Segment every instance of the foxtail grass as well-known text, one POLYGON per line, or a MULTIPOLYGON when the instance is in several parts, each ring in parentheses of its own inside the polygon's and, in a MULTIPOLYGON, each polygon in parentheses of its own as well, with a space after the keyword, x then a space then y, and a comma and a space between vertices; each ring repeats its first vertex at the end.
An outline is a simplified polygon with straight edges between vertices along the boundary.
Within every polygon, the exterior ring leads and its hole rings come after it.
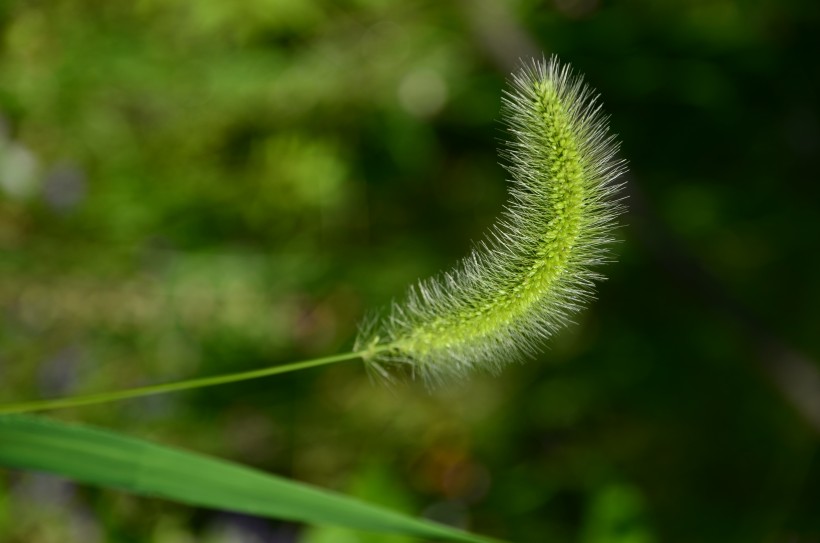
POLYGON ((8 414, 87 405, 242 381, 362 358, 369 370, 388 379, 405 371, 430 383, 461 377, 478 368, 493 371, 540 350, 545 339, 553 335, 593 298, 600 264, 612 259, 609 250, 616 218, 621 212, 618 178, 624 168, 596 95, 572 72, 553 58, 524 65, 504 98, 504 118, 512 138, 502 153, 511 177, 510 200, 499 222, 476 248, 452 270, 411 287, 403 300, 390 306, 383 318, 368 318, 351 352, 261 369, 117 391, 0 406, 0 454, 1 466, 47 471, 88 483, 204 506, 306 522, 453 541, 485 543, 490 539, 402 515, 223 461, 95 429, 26 416, 8 414))
POLYGON ((384 319, 375 319, 362 329, 355 348, 365 350, 366 363, 380 375, 389 376, 392 369, 402 368, 430 383, 464 375, 474 369, 499 370, 502 366, 538 351, 545 340, 561 328, 594 296, 594 283, 603 278, 596 269, 609 259, 616 217, 622 212, 617 179, 626 167, 616 156, 618 145, 609 131, 597 97, 570 68, 553 59, 526 64, 513 79, 512 89, 504 95, 503 118, 512 137, 502 154, 511 177, 510 199, 503 216, 479 245, 452 270, 411 287, 403 301, 393 304, 384 319))
POLYGON ((510 199, 501 218, 472 252, 451 270, 410 287, 403 300, 392 305, 382 318, 366 318, 352 352, 250 371, 83 396, 36 401, 0 406, 0 414, 78 406, 236 382, 360 358, 373 373, 388 379, 403 372, 431 383, 462 377, 476 369, 499 371, 504 365, 540 351, 544 341, 566 325, 574 315, 594 297, 594 284, 603 278, 597 269, 610 259, 616 218, 624 210, 618 195, 625 163, 616 157, 619 146, 610 132, 597 95, 570 68, 553 58, 524 64, 503 99, 503 118, 511 137, 501 153, 511 177, 510 199))

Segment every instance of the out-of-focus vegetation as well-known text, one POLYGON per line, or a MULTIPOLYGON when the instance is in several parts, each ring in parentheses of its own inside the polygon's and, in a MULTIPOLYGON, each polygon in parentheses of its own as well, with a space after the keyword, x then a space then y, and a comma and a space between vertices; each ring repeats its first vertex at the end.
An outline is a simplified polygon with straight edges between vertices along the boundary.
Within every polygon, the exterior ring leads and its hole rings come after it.
MULTIPOLYGON (((817 158, 820 151, 820 72, 816 66, 820 9, 813 0, 628 0, 419 2, 286 0, 121 2, 4 0, 0 5, 0 396, 2 402, 103 390, 252 368, 347 349, 366 308, 382 307, 414 280, 446 268, 463 255, 503 208, 506 187, 495 149, 504 132, 497 121, 504 80, 522 56, 557 53, 599 89, 630 164, 630 208, 600 299, 533 362, 429 392, 415 382, 384 388, 354 363, 248 383, 55 413, 218 456, 515 541, 649 542, 654 541, 802 541, 820 537, 817 391, 820 351, 817 158)), ((260 520, 82 487, 49 476, 0 472, 0 540, 14 542, 331 542, 389 540, 260 520)))

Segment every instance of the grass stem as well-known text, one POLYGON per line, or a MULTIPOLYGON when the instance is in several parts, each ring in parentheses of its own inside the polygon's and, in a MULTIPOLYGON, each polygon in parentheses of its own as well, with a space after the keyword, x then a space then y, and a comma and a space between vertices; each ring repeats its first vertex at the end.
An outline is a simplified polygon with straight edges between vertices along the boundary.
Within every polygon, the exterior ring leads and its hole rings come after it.
POLYGON ((0 415, 5 414, 41 411, 103 403, 145 396, 218 385, 255 379, 360 358, 373 352, 373 348, 364 350, 312 359, 243 372, 217 376, 198 378, 188 380, 93 394, 0 405, 0 415))

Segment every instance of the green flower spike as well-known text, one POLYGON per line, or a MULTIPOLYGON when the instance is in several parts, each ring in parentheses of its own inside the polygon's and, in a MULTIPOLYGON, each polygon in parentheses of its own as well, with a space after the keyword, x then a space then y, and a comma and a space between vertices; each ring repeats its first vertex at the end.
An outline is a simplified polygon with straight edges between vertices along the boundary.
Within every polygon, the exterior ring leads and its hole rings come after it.
POLYGON ((433 383, 483 368, 496 371, 509 362, 536 353, 541 342, 570 321, 570 317, 594 296, 594 281, 603 279, 594 269, 608 259, 615 219, 624 209, 616 195, 622 185, 615 180, 625 171, 625 163, 615 157, 618 146, 609 130, 596 95, 578 77, 554 58, 524 65, 503 100, 503 116, 513 138, 502 153, 512 178, 509 201, 502 218, 490 231, 488 237, 451 271, 411 287, 403 302, 394 304, 385 318, 363 327, 354 350, 363 351, 366 364, 378 374, 389 378, 392 369, 404 367, 413 375, 433 383))
POLYGON ((137 397, 226 384, 362 358, 369 369, 388 380, 397 368, 432 383, 459 376, 479 367, 497 371, 505 364, 537 352, 542 341, 560 328, 593 296, 594 282, 603 278, 593 270, 608 259, 615 218, 624 210, 616 194, 621 186, 616 180, 625 170, 624 162, 615 158, 618 146, 609 132, 596 97, 581 80, 554 59, 526 64, 513 81, 513 89, 504 96, 504 115, 513 139, 502 152, 512 176, 511 199, 502 218, 485 239, 453 270, 412 287, 403 303, 393 305, 385 319, 371 319, 363 328, 352 352, 242 372, 101 393, 0 405, 0 415, 103 403, 137 397))

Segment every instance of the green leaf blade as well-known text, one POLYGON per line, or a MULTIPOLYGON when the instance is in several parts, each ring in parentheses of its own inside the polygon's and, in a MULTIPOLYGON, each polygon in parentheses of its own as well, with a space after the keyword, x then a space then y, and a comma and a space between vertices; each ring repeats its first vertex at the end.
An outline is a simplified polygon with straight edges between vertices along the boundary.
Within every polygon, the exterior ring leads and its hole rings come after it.
POLYGON ((141 495, 159 497, 188 504, 320 525, 336 525, 366 531, 392 533, 451 541, 486 543, 492 540, 424 520, 417 519, 344 496, 278 477, 233 463, 120 435, 113 432, 23 415, 0 416, 0 466, 50 472, 82 482, 122 490, 141 495))

